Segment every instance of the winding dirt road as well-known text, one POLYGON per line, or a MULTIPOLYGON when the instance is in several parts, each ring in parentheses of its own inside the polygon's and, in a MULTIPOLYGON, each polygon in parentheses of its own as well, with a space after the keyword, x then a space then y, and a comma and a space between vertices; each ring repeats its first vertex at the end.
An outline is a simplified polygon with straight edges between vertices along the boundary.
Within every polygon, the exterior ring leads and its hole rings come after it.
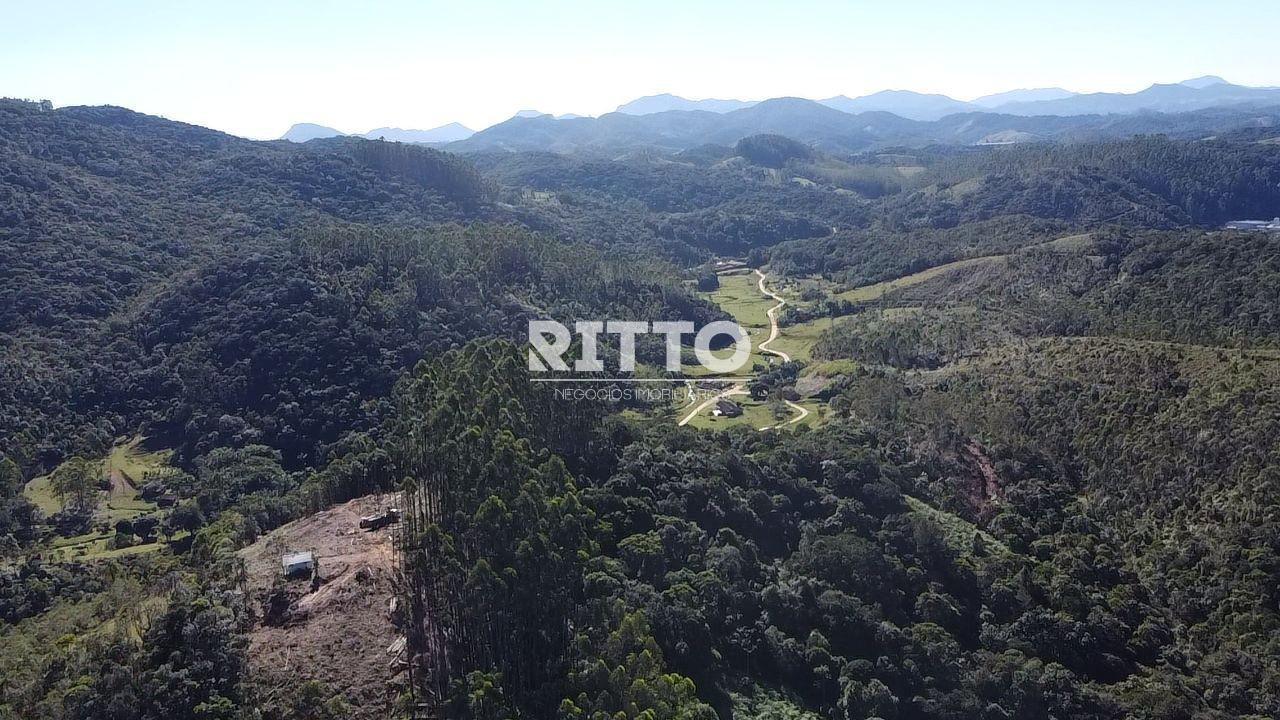
MULTIPOLYGON (((778 303, 765 312, 770 322, 770 332, 768 338, 759 345, 759 351, 779 357, 784 362, 791 362, 791 357, 786 352, 769 348, 768 345, 777 339, 780 334, 777 315, 787 303, 781 296, 769 290, 765 284, 768 275, 757 268, 755 272, 758 277, 758 288, 761 293, 778 303)), ((745 383, 738 383, 697 405, 679 421, 678 426, 685 426, 702 412, 720 400, 739 395, 749 395, 745 383)), ((788 400, 783 401, 798 414, 786 422, 759 428, 762 431, 797 423, 808 417, 810 411, 799 405, 788 400)))
MULTIPOLYGON (((777 301, 777 305, 766 311, 771 325, 769 338, 760 344, 759 349, 763 352, 775 355, 784 362, 790 362, 792 358, 786 352, 772 349, 767 346, 780 336, 780 329, 778 323, 778 314, 786 304, 785 299, 768 289, 765 284, 767 278, 766 274, 757 269, 755 273, 759 276, 758 287, 761 293, 777 301)), ((793 424, 803 421, 811 413, 807 409, 789 400, 783 400, 790 408, 798 413, 795 417, 786 422, 760 428, 761 431, 793 424)))

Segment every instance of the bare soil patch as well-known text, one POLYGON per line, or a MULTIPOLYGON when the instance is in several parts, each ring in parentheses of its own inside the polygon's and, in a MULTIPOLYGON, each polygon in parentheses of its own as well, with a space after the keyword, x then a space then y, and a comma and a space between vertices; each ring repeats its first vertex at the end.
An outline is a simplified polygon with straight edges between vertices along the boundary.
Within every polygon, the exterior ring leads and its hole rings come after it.
POLYGON ((352 718, 389 718, 394 698, 392 655, 388 650, 399 637, 389 610, 394 593, 395 569, 392 540, 396 525, 371 532, 359 529, 360 516, 374 514, 395 503, 394 495, 357 499, 278 528, 241 552, 247 567, 249 590, 254 607, 260 608, 274 589, 288 607, 268 624, 262 610, 250 636, 250 669, 255 683, 270 697, 282 695, 307 680, 320 680, 352 706, 352 718), (281 554, 291 551, 309 551, 315 554, 320 582, 315 589, 309 580, 284 581, 281 570, 281 554))

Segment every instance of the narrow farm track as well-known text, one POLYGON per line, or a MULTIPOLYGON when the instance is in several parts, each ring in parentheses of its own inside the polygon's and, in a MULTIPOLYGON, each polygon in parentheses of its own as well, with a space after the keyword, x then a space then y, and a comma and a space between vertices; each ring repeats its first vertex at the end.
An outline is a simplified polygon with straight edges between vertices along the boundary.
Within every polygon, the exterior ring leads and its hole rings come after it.
POLYGON ((791 362, 790 355, 782 351, 771 349, 767 346, 777 339, 780 334, 780 330, 777 319, 779 311, 786 305, 786 301, 780 296, 769 290, 765 284, 768 275, 756 268, 755 272, 759 278, 758 287, 762 294, 777 301, 777 305, 769 309, 766 314, 770 322, 770 333, 768 338, 760 344, 759 349, 763 352, 769 353, 779 357, 785 362, 791 362))
MULTIPOLYGON (((769 348, 768 345, 777 339, 780 334, 780 329, 778 323, 778 315, 786 303, 785 299, 768 289, 765 283, 768 276, 757 268, 756 273, 759 277, 758 286, 761 293, 777 301, 777 305, 769 309, 766 314, 770 321, 770 333, 768 339, 760 344, 759 349, 763 352, 771 354, 781 358, 784 363, 791 361, 791 356, 786 352, 769 348)), ((789 400, 783 400, 787 405, 798 414, 787 422, 761 428, 762 431, 794 424, 802 421, 810 415, 809 410, 789 400)))

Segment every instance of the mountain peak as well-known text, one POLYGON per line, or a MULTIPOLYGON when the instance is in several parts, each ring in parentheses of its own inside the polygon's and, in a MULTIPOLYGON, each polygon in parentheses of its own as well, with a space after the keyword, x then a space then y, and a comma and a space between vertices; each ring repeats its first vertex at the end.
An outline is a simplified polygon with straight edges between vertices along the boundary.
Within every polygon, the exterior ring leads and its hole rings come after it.
POLYGON ((313 123, 294 123, 279 139, 300 143, 315 139, 341 136, 347 134, 333 128, 313 123))
POLYGON ((641 97, 621 105, 614 112, 630 115, 645 115, 676 110, 686 111, 699 110, 723 114, 750 106, 756 103, 732 99, 711 99, 693 100, 668 93, 641 97))
POLYGON ((1201 89, 1215 85, 1225 85, 1230 84, 1224 79, 1218 76, 1212 75, 1207 75, 1183 81, 1179 84, 1183 86, 1195 89, 1201 89))

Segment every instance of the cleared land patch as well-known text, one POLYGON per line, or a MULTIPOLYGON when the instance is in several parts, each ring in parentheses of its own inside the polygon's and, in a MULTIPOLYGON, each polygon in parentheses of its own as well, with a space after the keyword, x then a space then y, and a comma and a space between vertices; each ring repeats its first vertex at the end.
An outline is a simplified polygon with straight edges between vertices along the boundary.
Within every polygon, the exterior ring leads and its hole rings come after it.
MULTIPOLYGON (((706 296, 730 314, 748 332, 752 342, 751 368, 755 370, 782 362, 781 354, 799 361, 807 358, 822 329, 817 327, 790 335, 788 329, 776 324, 776 318, 784 305, 793 302, 782 298, 778 291, 770 291, 767 285, 768 275, 738 271, 720 276, 720 287, 706 296), (761 345, 766 343, 769 349, 761 351, 761 345), (778 333, 770 340, 776 325, 778 333)), ((715 402, 703 402, 695 413, 686 408, 681 409, 681 424, 701 428, 721 429, 738 425, 747 425, 759 430, 821 423, 825 415, 817 403, 810 401, 792 406, 784 405, 788 413, 780 419, 765 402, 755 400, 745 393, 743 385, 726 388, 725 397, 741 406, 744 414, 733 418, 714 416, 715 402)))
POLYGON ((985 256, 976 258, 969 258, 933 267, 904 277, 860 287, 837 294, 834 298, 858 303, 871 302, 879 299, 890 292, 920 284, 941 276, 952 271, 984 265, 1002 260, 1005 256, 985 256))
POLYGON ((359 528, 359 519, 394 504, 394 496, 369 496, 339 505, 275 529, 239 553, 245 562, 250 599, 260 606, 273 591, 282 592, 290 601, 282 623, 269 626, 260 618, 250 632, 249 663, 260 687, 285 689, 307 680, 319 680, 351 706, 352 718, 383 718, 392 716, 396 686, 388 683, 399 675, 396 652, 388 652, 399 636, 389 611, 395 592, 394 525, 370 532, 359 528), (284 581, 281 570, 281 554, 290 551, 311 551, 315 558, 321 584, 313 591, 308 580, 284 581))

